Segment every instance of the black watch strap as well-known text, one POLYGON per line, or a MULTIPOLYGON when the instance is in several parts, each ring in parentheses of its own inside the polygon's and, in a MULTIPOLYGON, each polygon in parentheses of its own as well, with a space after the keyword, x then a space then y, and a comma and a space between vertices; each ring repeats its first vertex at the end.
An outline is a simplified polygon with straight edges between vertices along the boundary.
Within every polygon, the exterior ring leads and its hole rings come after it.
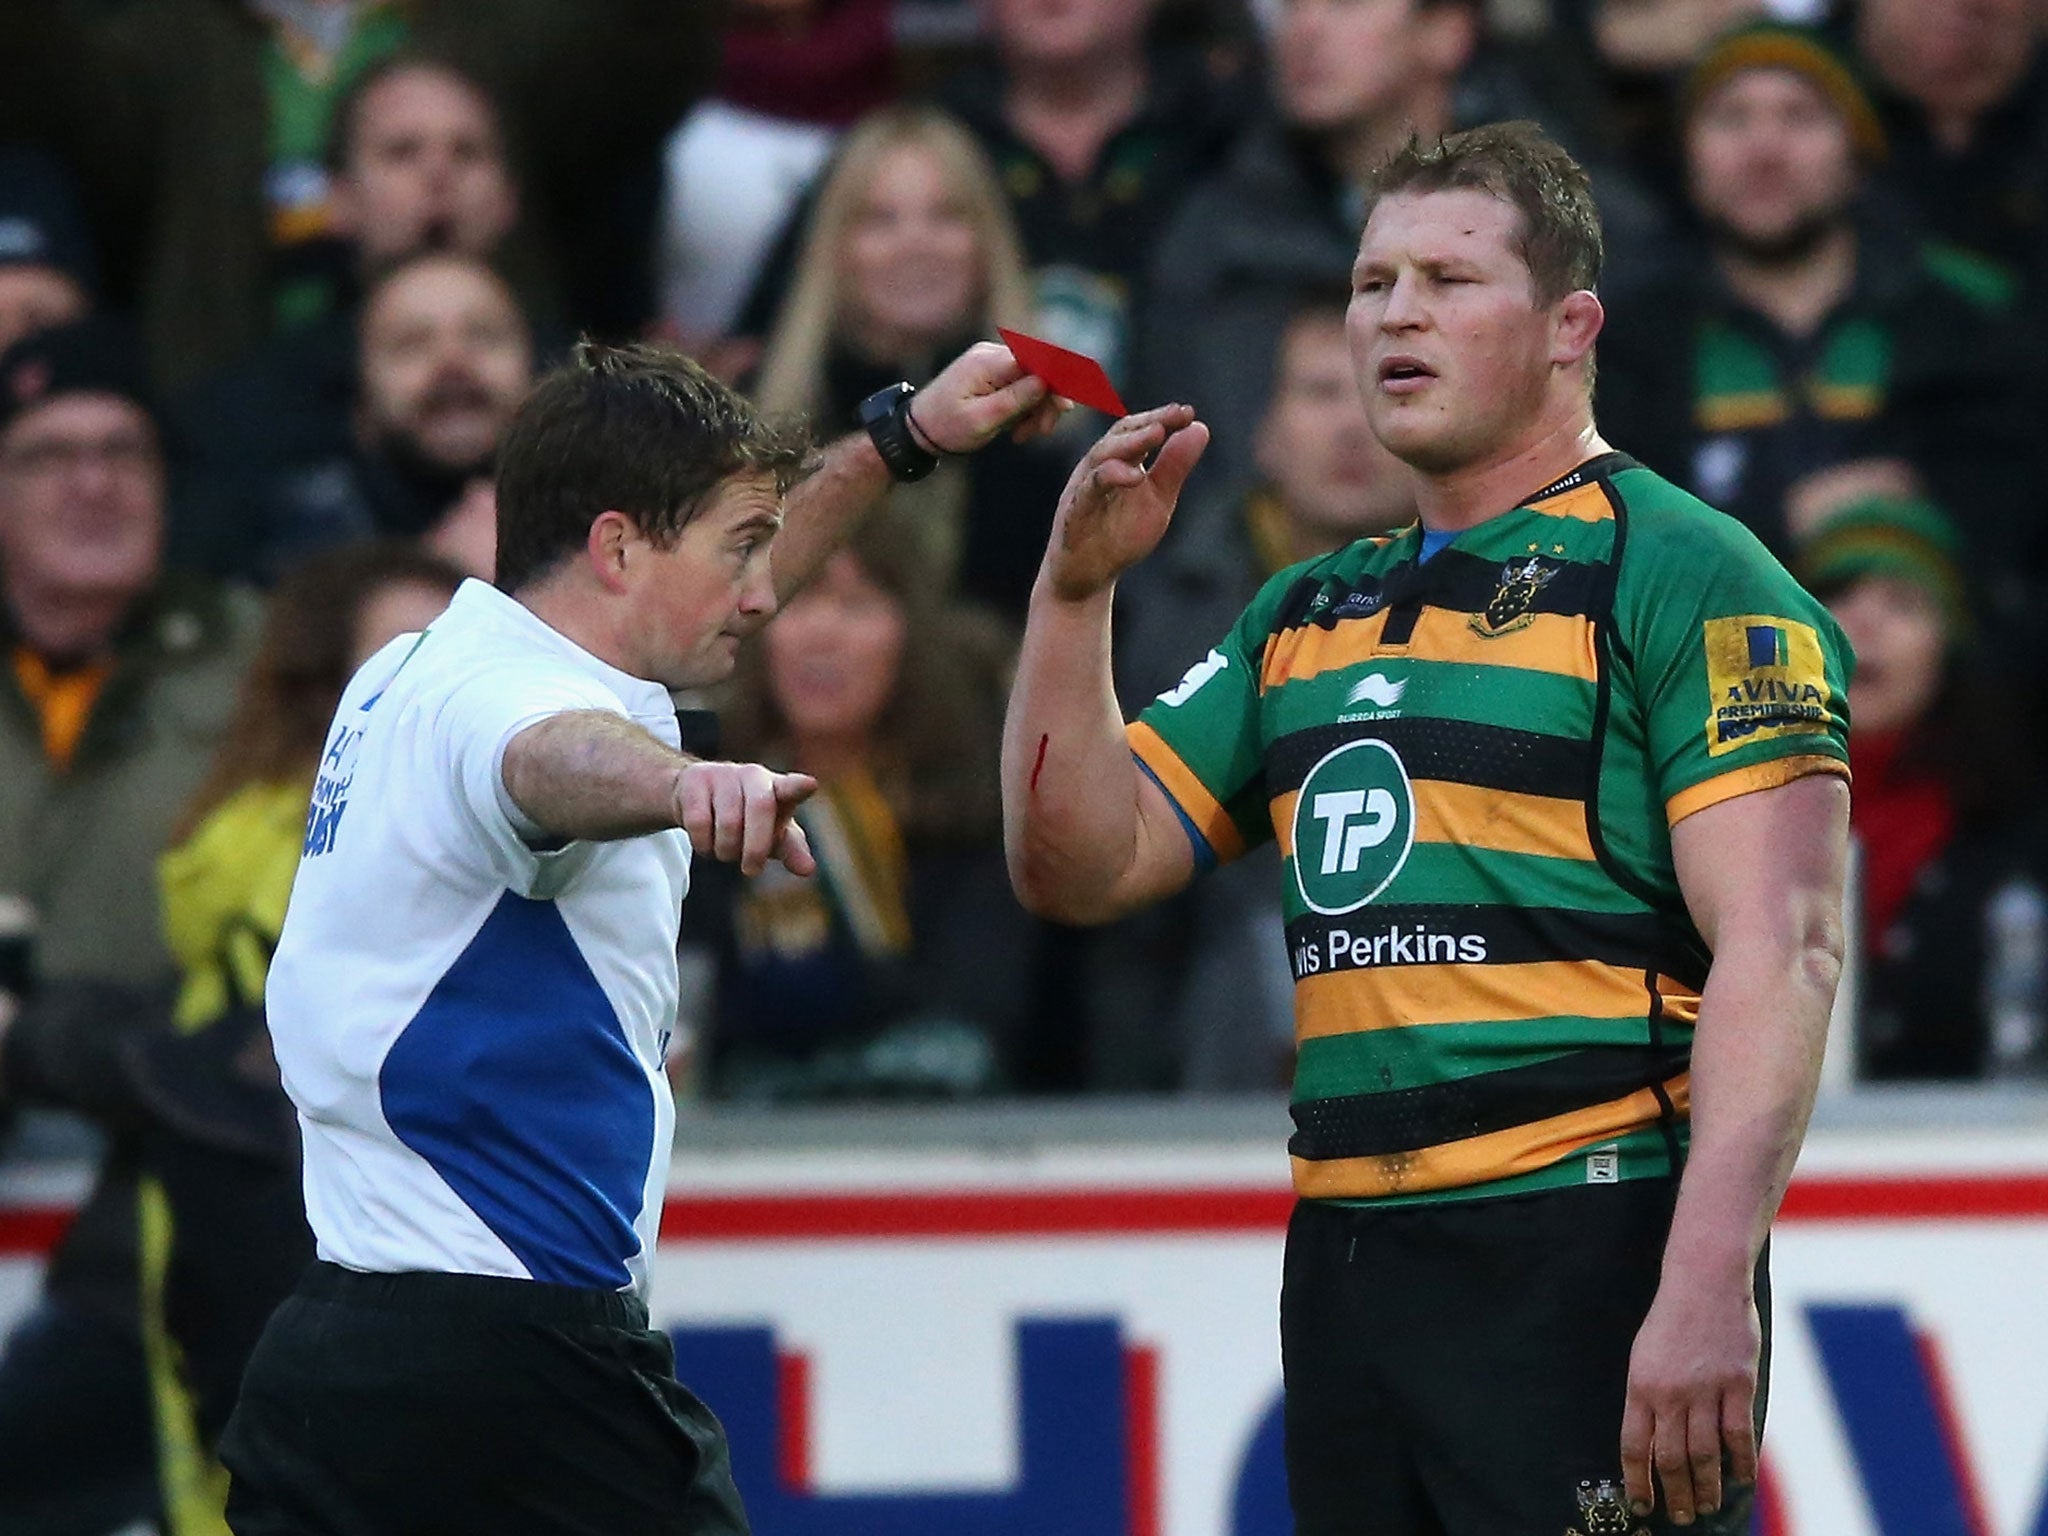
POLYGON ((857 414, 860 424, 866 430, 892 477, 899 482, 915 482, 927 477, 938 467, 939 457, 919 444, 908 422, 909 405, 916 392, 912 385, 900 382, 876 392, 861 403, 857 414))

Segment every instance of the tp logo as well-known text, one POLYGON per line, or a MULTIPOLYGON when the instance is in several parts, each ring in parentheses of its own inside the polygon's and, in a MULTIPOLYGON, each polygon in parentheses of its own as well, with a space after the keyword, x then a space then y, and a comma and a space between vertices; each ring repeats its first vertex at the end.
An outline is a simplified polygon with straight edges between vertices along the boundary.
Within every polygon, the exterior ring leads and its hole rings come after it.
POLYGON ((1308 773, 1295 802, 1293 832, 1295 882, 1305 903, 1313 912, 1339 916, 1365 906, 1386 889, 1404 864, 1414 841, 1415 813, 1412 787, 1399 756, 1383 740, 1365 739, 1343 744, 1322 758, 1308 773))

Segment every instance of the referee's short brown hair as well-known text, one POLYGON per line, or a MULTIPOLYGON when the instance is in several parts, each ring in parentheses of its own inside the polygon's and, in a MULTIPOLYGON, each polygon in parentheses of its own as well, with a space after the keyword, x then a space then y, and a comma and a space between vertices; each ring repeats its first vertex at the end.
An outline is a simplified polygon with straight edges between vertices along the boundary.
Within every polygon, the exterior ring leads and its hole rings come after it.
POLYGON ((578 345, 570 362, 542 379, 521 407, 500 447, 497 481, 497 587, 512 594, 585 547, 593 521, 607 510, 618 510, 657 545, 667 546, 720 485, 738 475, 768 475, 783 493, 803 474, 810 461, 810 436, 800 423, 767 417, 679 350, 649 345, 613 347, 585 341, 578 345))
POLYGON ((1536 304, 1546 306, 1574 291, 1596 289, 1605 255, 1600 220, 1585 171, 1534 122, 1512 121, 1485 125, 1443 136, 1432 143, 1413 137, 1378 168, 1368 183, 1366 215, 1386 196, 1460 190, 1482 191, 1514 206, 1521 216, 1520 253, 1531 275, 1536 304))

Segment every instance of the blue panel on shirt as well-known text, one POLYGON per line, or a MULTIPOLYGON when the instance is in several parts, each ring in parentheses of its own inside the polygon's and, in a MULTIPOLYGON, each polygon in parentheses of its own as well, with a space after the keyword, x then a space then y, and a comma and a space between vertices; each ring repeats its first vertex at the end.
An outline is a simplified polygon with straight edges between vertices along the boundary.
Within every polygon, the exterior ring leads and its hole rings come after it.
POLYGON ((378 1080, 384 1116, 401 1143, 423 1157, 537 1280, 616 1290, 632 1283, 627 1261, 640 1249, 634 1221, 642 1206, 656 1131, 650 1083, 605 995, 555 905, 507 893, 389 1050, 378 1080))
POLYGON ((1421 536, 1418 563, 1425 562, 1450 544, 1457 536, 1455 531, 1436 531, 1424 530, 1421 536))

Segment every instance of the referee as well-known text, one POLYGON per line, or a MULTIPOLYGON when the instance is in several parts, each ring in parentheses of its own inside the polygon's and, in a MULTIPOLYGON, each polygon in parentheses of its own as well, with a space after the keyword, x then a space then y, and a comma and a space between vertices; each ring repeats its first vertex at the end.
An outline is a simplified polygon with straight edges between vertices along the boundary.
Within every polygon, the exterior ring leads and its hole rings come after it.
POLYGON ((683 755, 670 691, 722 680, 744 635, 765 621, 890 482, 928 469, 934 450, 973 451, 1008 426, 1025 435, 1049 426, 1055 407, 1001 346, 973 347, 920 392, 887 390, 863 412, 870 430, 813 455, 800 432, 771 422, 679 354, 583 346, 574 363, 540 383, 511 427, 500 459, 497 586, 467 582, 431 627, 380 650, 350 682, 331 727, 266 1000, 277 1060, 302 1128, 306 1204, 320 1259, 263 1333, 220 1450, 232 1478, 227 1520, 239 1536, 715 1536, 747 1530, 720 1426, 676 1380, 667 1338, 649 1327, 645 1291, 668 1168, 674 1110, 662 1067, 677 1004, 676 939, 694 849, 757 874, 771 858, 804 875, 815 866, 792 814, 814 780, 683 755))

